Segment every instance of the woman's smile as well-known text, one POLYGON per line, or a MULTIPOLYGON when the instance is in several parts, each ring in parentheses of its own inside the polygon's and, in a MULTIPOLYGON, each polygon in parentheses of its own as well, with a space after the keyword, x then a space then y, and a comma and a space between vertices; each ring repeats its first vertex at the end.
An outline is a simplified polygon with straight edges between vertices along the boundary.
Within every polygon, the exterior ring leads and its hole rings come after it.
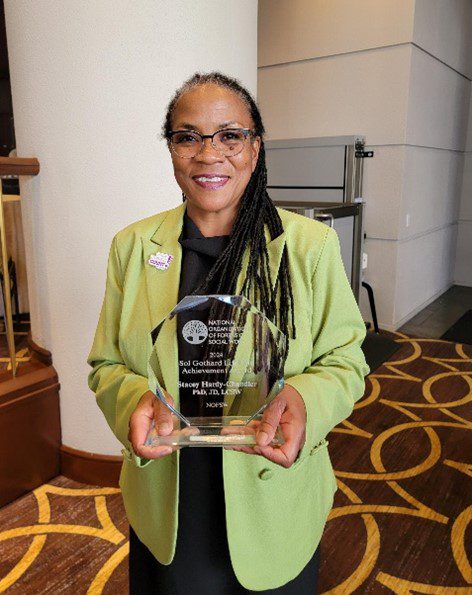
POLYGON ((225 186, 228 181, 229 181, 230 177, 226 175, 215 174, 207 173, 203 173, 191 177, 200 187, 210 190, 217 190, 225 186))

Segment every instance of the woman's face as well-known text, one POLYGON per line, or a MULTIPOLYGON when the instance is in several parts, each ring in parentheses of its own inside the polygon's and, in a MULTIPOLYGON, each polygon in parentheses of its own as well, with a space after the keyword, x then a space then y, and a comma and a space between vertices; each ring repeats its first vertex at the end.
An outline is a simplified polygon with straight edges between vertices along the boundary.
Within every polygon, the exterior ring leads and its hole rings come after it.
MULTIPOLYGON (((241 152, 236 155, 228 157, 223 155, 212 146, 211 139, 205 139, 203 148, 196 156, 189 159, 182 158, 171 151, 175 179, 187 198, 189 214, 206 217, 211 212, 226 221, 234 221, 242 195, 256 166, 260 145, 260 138, 247 137, 241 152), (224 179, 220 181, 206 182, 200 178, 212 178, 216 176, 224 179)), ((212 84, 205 84, 186 92, 179 100, 175 108, 172 123, 172 130, 190 129, 204 135, 213 133, 224 128, 244 128, 253 129, 253 123, 248 109, 242 99, 229 89, 212 84)))

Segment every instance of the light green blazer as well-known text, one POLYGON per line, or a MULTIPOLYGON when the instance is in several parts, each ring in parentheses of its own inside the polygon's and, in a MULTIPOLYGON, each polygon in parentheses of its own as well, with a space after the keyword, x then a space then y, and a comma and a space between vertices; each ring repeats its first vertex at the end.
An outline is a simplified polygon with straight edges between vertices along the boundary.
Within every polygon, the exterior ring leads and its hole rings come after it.
MULTIPOLYGON (((326 435, 336 425, 350 415, 355 401, 362 397, 369 369, 360 346, 367 332, 342 264, 337 233, 327 225, 278 208, 285 232, 271 241, 267 231, 269 262, 274 283, 285 244, 288 250, 295 305, 297 340, 290 339, 284 379, 302 395, 307 411, 306 441, 295 463, 286 469, 262 457, 223 449, 223 468, 228 542, 232 565, 239 582, 246 588, 255 591, 279 587, 297 576, 310 559, 320 540, 337 485, 327 449, 326 435)), ((186 203, 177 207, 134 223, 114 235, 109 254, 105 295, 93 344, 87 361, 93 367, 87 380, 111 429, 124 447, 120 484, 128 519, 140 539, 161 563, 168 564, 173 560, 177 536, 179 451, 152 461, 135 456, 127 437, 129 418, 143 393, 148 390, 147 363, 151 350, 150 332, 177 303, 181 263, 180 235, 186 203), (174 258, 167 270, 160 270, 148 264, 149 257, 157 252, 171 254, 174 258)), ((161 358, 163 377, 158 380, 178 402, 177 338, 161 358)), ((241 289, 249 253, 247 249, 236 292, 241 289)))

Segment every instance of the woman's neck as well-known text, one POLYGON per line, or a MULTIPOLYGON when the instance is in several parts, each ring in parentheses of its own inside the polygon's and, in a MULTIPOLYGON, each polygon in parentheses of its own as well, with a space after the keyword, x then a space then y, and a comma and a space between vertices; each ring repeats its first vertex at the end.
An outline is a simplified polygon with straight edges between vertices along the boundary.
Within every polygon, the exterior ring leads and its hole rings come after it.
POLYGON ((230 235, 237 213, 228 213, 225 211, 213 212, 203 211, 195 208, 187 202, 187 213, 204 237, 209 237, 230 235))

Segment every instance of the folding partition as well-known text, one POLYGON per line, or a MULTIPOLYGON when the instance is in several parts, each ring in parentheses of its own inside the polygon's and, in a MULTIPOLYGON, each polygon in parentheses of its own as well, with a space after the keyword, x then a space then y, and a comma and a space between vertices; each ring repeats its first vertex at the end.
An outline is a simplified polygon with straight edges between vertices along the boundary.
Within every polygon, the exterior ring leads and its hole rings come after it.
POLYGON ((273 140, 265 142, 267 158, 269 194, 277 205, 284 208, 321 221, 335 228, 340 240, 341 252, 347 275, 350 280, 355 297, 359 302, 359 292, 362 280, 363 228, 363 214, 364 202, 362 198, 363 159, 374 155, 372 151, 365 151, 365 140, 363 136, 347 136, 273 140))

